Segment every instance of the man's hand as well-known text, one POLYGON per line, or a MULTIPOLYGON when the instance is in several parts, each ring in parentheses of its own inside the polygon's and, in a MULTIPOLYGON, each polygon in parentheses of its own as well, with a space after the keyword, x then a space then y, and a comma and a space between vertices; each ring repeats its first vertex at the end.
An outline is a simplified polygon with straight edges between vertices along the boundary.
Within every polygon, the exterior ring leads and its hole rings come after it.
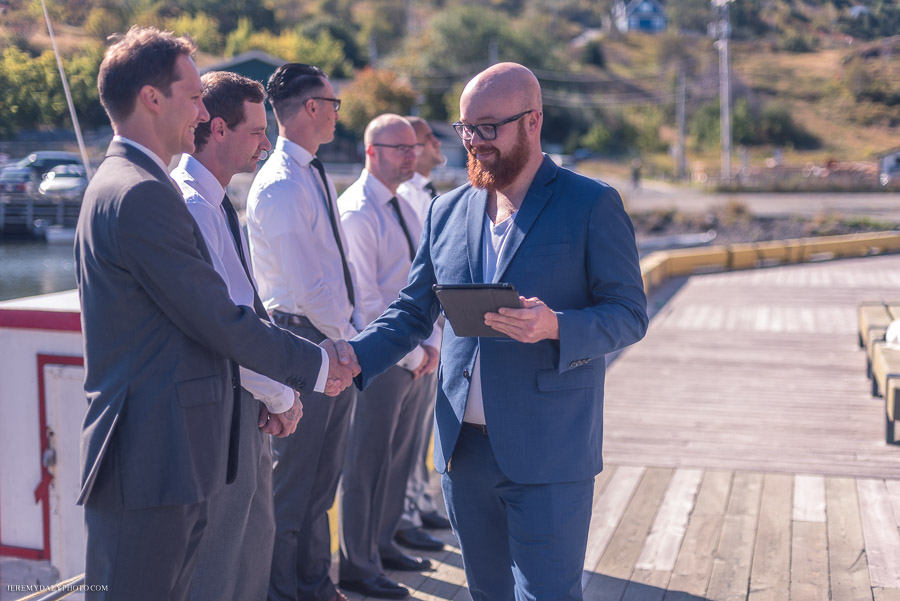
POLYGON ((303 414, 303 408, 299 393, 294 391, 295 398, 293 406, 285 412, 277 414, 270 413, 264 405, 261 408, 259 416, 258 425, 262 431, 277 437, 286 437, 294 432, 303 414))
POLYGON ((425 355, 421 363, 413 372, 414 380, 433 372, 437 369, 440 357, 438 350, 431 346, 427 345, 422 345, 425 355))
POLYGON ((324 394, 328 396, 335 396, 352 384, 353 378, 361 372, 355 353, 349 343, 343 340, 334 341, 326 339, 320 345, 329 355, 329 371, 324 394))
POLYGON ((498 313, 485 313, 485 324, 498 331, 505 334, 518 341, 532 343, 547 339, 559 340, 559 327, 557 314, 550 309, 544 302, 535 297, 527 299, 520 297, 523 307, 519 309, 507 308, 500 308, 498 313))

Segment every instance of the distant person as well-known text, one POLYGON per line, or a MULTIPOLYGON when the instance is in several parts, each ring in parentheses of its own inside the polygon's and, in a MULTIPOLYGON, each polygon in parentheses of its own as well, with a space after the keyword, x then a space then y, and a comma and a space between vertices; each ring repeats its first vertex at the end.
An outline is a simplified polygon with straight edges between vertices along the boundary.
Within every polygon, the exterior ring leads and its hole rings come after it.
MULTIPOLYGON (((431 358, 438 349, 417 345, 393 361, 367 390, 359 395, 349 438, 342 483, 340 587, 369 597, 405 599, 409 591, 384 576, 384 570, 424 570, 430 567, 430 560, 408 555, 397 547, 393 539, 402 513, 407 481, 414 458, 415 421, 426 382, 419 376, 437 367, 431 358)), ((418 150, 415 131, 407 121, 398 115, 388 114, 374 118, 367 126, 364 135, 366 162, 362 175, 337 199, 344 229, 347 234, 349 256, 354 267, 358 307, 366 323, 380 315, 405 284, 421 229, 415 211, 398 191, 398 186, 411 178, 415 170, 418 150)))
MULTIPOLYGON (((414 460, 408 480, 403 512, 395 537, 396 541, 410 548, 422 550, 441 550, 444 543, 427 532, 423 528, 450 529, 450 521, 440 513, 428 489, 427 455, 433 427, 439 353, 435 352, 428 355, 434 370, 423 375, 422 398, 417 402, 418 416, 412 420, 415 434, 414 447, 414 460)), ((420 229, 424 225, 431 203, 438 193, 431 179, 431 170, 445 163, 446 159, 441 152, 441 142, 424 119, 411 115, 407 119, 416 131, 417 143, 422 149, 417 159, 416 170, 411 179, 399 185, 398 191, 410 204, 418 216, 420 229)), ((437 325, 431 338, 425 342, 425 348, 439 351, 442 326, 437 325)))
MULTIPOLYGON (((86 584, 106 588, 85 593, 87 598, 135 601, 187 600, 212 498, 234 479, 239 453, 239 364, 298 390, 336 393, 350 382, 351 370, 340 362, 334 343, 324 342, 322 349, 261 319, 251 307, 233 304, 225 283, 215 269, 202 233, 165 168, 175 154, 194 151, 195 128, 210 118, 202 102, 203 86, 191 56, 195 48, 188 39, 150 28, 135 27, 107 49, 98 74, 99 96, 116 132, 103 162, 86 190, 76 232, 75 259, 84 339, 85 388, 89 405, 82 430, 80 504, 84 503, 87 541, 86 584)), ((285 434, 294 431, 299 416, 295 405, 274 416, 285 434)))
MULTIPOLYGON (((290 62, 279 67, 268 80, 269 101, 274 107, 279 133, 274 150, 253 181, 248 200, 248 229, 254 265, 264 303, 278 324, 312 341, 353 337, 365 324, 355 306, 355 293, 347 251, 347 243, 340 221, 335 188, 316 153, 321 145, 333 141, 340 104, 325 73, 319 67, 290 62)), ((351 387, 332 399, 317 393, 303 395, 304 417, 295 436, 275 440, 274 496, 276 531, 268 593, 269 601, 339 601, 346 599, 331 580, 331 536, 327 512, 336 496, 356 392, 351 387)))
POLYGON ((632 188, 636 190, 640 188, 641 177, 642 161, 638 158, 634 158, 631 162, 631 172, 632 188))
POLYGON ((449 321, 444 330, 436 409, 435 457, 451 522, 459 540, 470 593, 476 601, 511 601, 515 599, 582 599, 581 583, 590 521, 595 475, 602 470, 602 423, 605 356, 642 338, 649 322, 632 226, 615 189, 558 167, 541 150, 542 103, 539 82, 527 68, 513 63, 500 63, 475 76, 465 87, 460 100, 460 121, 454 125, 468 153, 469 184, 440 196, 433 202, 407 284, 386 311, 350 342, 363 369, 358 379, 364 397, 392 365, 429 335, 441 308, 432 287, 437 284, 504 282, 517 286, 523 307, 485 314, 485 324, 509 337, 493 338, 458 337, 449 321))
MULTIPOLYGON (((299 395, 289 387, 241 367, 240 448, 236 480, 210 499, 207 528, 199 548, 196 573, 191 588, 191 600, 221 601, 265 598, 275 531, 272 498, 272 458, 270 433, 285 436, 278 420, 270 417, 290 409, 299 417, 303 413, 299 395)), ((209 121, 199 124, 194 133, 194 152, 182 154, 179 164, 171 175, 181 190, 188 208, 201 230, 215 269, 226 283, 230 297, 235 304, 254 307, 261 319, 270 320, 258 296, 250 267, 247 247, 234 206, 226 193, 226 187, 236 173, 253 173, 260 158, 271 146, 266 136, 265 92, 260 83, 230 72, 213 71, 202 75, 203 102, 210 116, 209 121)))

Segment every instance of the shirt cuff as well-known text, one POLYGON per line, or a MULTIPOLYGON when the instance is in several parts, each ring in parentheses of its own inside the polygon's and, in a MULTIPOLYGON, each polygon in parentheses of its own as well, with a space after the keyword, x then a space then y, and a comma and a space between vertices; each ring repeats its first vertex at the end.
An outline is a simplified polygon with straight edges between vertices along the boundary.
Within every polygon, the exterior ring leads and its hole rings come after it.
POLYGON ((294 390, 289 387, 285 386, 279 396, 262 399, 257 399, 265 404, 269 412, 273 414, 283 413, 293 407, 295 396, 294 390))
POLYGON ((313 391, 319 393, 324 393, 327 382, 327 378, 329 371, 329 358, 325 349, 320 347, 322 357, 322 361, 319 373, 313 391))
POLYGON ((411 372, 416 370, 422 362, 425 352, 423 348, 420 345, 416 347, 396 364, 411 372))

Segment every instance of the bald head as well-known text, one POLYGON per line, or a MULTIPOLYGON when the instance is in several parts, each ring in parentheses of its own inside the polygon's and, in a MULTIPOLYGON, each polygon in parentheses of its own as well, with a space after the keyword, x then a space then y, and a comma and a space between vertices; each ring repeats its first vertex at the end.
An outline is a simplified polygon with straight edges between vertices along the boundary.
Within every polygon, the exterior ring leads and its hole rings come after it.
POLYGON ((465 87, 461 97, 461 104, 465 102, 478 104, 491 103, 498 101, 504 101, 509 109, 516 109, 512 112, 519 112, 524 110, 533 109, 540 111, 542 107, 542 98, 539 82, 532 72, 524 66, 516 63, 507 62, 494 65, 474 77, 465 87))
POLYGON ((409 122, 400 115, 387 113, 379 116, 372 120, 367 126, 364 133, 364 144, 367 148, 374 143, 385 143, 385 140, 394 138, 406 131, 412 131, 414 137, 415 132, 409 122))

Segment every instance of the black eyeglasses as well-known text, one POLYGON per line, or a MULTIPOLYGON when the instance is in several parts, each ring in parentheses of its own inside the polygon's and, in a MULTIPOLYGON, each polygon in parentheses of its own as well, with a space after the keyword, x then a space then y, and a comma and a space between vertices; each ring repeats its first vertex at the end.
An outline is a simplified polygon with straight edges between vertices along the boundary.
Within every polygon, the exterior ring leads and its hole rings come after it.
POLYGON ((371 146, 390 148, 399 151, 402 155, 411 152, 417 157, 421 155, 424 149, 424 145, 417 144, 413 145, 399 144, 394 145, 379 143, 372 143, 371 146))
POLYGON ((335 112, 339 112, 341 105, 342 100, 337 98, 315 97, 310 97, 309 99, 315 100, 330 101, 333 105, 335 112))
POLYGON ((504 120, 495 123, 473 124, 469 124, 458 122, 452 124, 456 132, 463 141, 471 141, 474 137, 475 132, 483 140, 488 141, 496 139, 498 127, 515 121, 532 112, 537 112, 534 108, 525 111, 504 120))

